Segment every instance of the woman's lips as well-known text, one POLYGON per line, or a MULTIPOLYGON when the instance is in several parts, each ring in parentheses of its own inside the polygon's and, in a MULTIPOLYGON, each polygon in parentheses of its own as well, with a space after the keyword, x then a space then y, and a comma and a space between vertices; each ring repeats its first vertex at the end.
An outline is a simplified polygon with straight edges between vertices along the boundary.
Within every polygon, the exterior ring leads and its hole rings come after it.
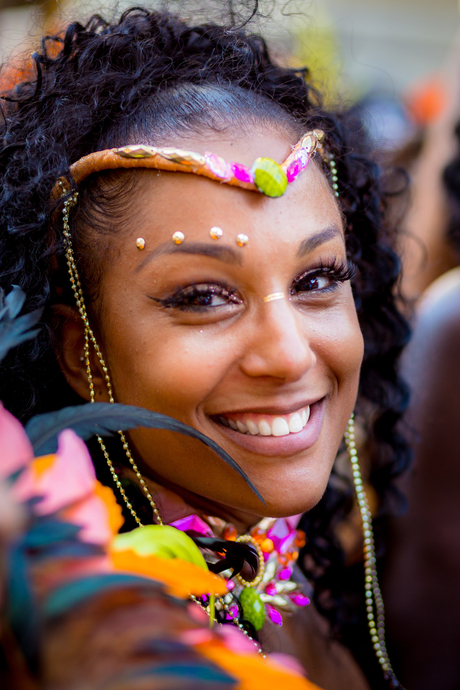
POLYGON ((274 415, 251 413, 232 413, 216 416, 214 420, 223 434, 242 447, 258 454, 273 456, 280 455, 290 455, 308 449, 316 443, 321 431, 326 397, 308 406, 303 407, 292 413, 284 415, 274 415))

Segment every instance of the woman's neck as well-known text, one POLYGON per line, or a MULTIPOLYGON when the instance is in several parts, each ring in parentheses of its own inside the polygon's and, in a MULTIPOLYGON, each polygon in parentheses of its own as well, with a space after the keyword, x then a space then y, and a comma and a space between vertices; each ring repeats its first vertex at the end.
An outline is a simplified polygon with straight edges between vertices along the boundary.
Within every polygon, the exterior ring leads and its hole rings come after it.
MULTIPOLYGON (((163 480, 161 484, 150 477, 144 476, 144 480, 165 524, 169 524, 175 521, 193 514, 197 514, 201 517, 214 517, 233 524, 240 535, 247 532, 261 520, 261 516, 247 513, 220 504, 171 484, 163 480)), ((135 473, 129 468, 124 467, 123 474, 131 479, 134 483, 138 483, 135 473)))

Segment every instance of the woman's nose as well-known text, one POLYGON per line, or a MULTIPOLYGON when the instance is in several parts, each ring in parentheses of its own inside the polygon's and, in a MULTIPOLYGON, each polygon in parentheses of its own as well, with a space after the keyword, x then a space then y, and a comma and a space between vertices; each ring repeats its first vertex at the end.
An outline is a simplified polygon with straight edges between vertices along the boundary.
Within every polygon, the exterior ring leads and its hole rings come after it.
POLYGON ((257 320, 251 326, 253 332, 248 340, 246 352, 241 361, 241 367, 245 374, 252 377, 268 376, 285 381, 297 381, 310 369, 316 365, 316 355, 308 338, 306 321, 287 299, 284 299, 264 305, 257 320))

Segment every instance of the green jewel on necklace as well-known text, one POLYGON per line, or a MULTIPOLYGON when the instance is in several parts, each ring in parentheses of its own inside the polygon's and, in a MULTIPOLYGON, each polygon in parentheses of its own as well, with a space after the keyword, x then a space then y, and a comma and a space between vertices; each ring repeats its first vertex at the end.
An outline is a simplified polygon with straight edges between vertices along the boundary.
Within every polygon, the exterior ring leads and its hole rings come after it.
POLYGON ((241 592, 239 596, 239 601, 243 611, 244 619, 253 625, 255 630, 258 631, 262 628, 265 621, 265 606, 259 593, 254 589, 250 587, 245 587, 241 592))

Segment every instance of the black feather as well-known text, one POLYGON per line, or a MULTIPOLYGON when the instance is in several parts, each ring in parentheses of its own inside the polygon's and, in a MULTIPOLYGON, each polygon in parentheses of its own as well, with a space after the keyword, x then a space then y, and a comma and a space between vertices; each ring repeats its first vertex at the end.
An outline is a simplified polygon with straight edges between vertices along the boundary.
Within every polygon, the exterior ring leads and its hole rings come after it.
POLYGON ((22 308, 26 297, 24 292, 17 286, 13 285, 11 290, 6 297, 2 288, 0 288, 0 363, 9 351, 23 342, 33 338, 38 334, 38 329, 30 330, 36 325, 40 318, 43 310, 39 309, 19 317, 18 315, 22 308))
POLYGON ((209 569, 215 573, 219 573, 229 568, 233 569, 232 577, 240 573, 246 563, 251 573, 251 577, 255 577, 259 569, 259 558, 257 552, 253 546, 246 543, 208 537, 202 537, 190 534, 189 535, 197 545, 201 548, 224 554, 224 558, 216 563, 208 563, 209 569))
POLYGON ((260 500, 264 502, 260 494, 245 473, 233 459, 214 441, 197 430, 169 416, 138 407, 125 405, 118 403, 88 403, 88 404, 65 408, 58 411, 35 416, 27 424, 25 429, 34 449, 35 455, 43 455, 55 452, 57 447, 57 436, 62 430, 70 428, 85 441, 95 435, 106 436, 113 436, 120 430, 126 430, 138 427, 171 430, 199 440, 208 446, 242 477, 260 500))

